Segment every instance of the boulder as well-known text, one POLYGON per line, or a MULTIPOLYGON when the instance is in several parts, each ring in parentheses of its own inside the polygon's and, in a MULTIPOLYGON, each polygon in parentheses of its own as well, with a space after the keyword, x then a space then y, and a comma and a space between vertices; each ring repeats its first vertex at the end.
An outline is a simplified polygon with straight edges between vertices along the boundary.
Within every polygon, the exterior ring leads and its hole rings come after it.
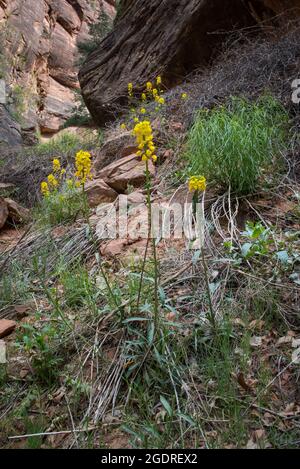
POLYGON ((9 335, 13 332, 17 325, 15 321, 11 320, 4 319, 0 319, 0 339, 1 339, 9 335))
POLYGON ((227 40, 229 32, 251 27, 262 21, 286 10, 296 17, 300 10, 292 10, 300 5, 300 0, 254 0, 247 2, 240 0, 173 0, 169 2, 158 0, 123 0, 119 6, 119 11, 114 29, 87 58, 80 71, 79 76, 84 99, 95 121, 101 125, 121 112, 123 104, 127 102, 127 86, 130 81, 141 91, 147 81, 161 74, 165 85, 171 87, 181 82, 183 78, 195 70, 205 67, 221 48, 221 43, 227 40), (214 34, 220 30, 223 34, 214 34))
POLYGON ((6 203, 4 198, 2 197, 0 197, 0 229, 4 226, 7 220, 8 216, 8 208, 7 203, 6 203))
MULTIPOLYGON (((97 177, 102 179, 111 187, 116 191, 123 194, 129 186, 137 187, 145 183, 145 164, 136 154, 132 154, 112 163, 98 172, 97 177)), ((149 162, 149 169, 151 176, 155 176, 155 168, 151 160, 149 162)))
POLYGON ((127 198, 128 204, 132 205, 136 205, 143 204, 146 202, 146 196, 143 192, 142 190, 137 190, 129 194, 127 198))
POLYGON ((121 131, 118 129, 109 135, 108 135, 101 148, 97 154, 94 163, 94 170, 97 172, 101 170, 105 165, 118 159, 135 153, 137 149, 134 138, 131 131, 121 131))
POLYGON ((8 211, 8 218, 10 218, 13 222, 18 223, 27 222, 30 218, 30 211, 13 200, 9 198, 5 198, 4 200, 7 205, 8 211))
POLYGON ((85 187, 85 191, 88 199, 89 207, 95 207, 101 204, 105 203, 114 202, 118 196, 118 193, 111 187, 102 179, 95 179, 95 180, 88 182, 85 187))

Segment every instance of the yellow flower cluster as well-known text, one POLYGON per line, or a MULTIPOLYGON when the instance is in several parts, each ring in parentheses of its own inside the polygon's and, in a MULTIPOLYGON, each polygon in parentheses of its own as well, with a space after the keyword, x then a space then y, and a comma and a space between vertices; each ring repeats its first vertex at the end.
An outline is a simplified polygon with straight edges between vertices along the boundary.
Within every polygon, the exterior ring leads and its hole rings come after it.
POLYGON ((205 191, 206 187, 206 178, 203 176, 192 176, 189 180, 189 184, 188 182, 190 192, 199 191, 205 191))
POLYGON ((48 184, 51 189, 55 189, 58 185, 59 183, 57 179, 54 175, 54 174, 50 173, 52 174, 49 174, 47 178, 48 180, 48 184))
POLYGON ((43 181, 41 184, 41 192, 44 197, 48 197, 50 194, 49 186, 47 182, 43 181))
POLYGON ((128 94, 131 99, 133 96, 133 85, 132 83, 128 83, 128 94))
POLYGON ((55 158, 54 160, 53 158, 53 171, 55 172, 59 172, 61 169, 61 165, 59 159, 55 158))
POLYGON ((153 134, 151 124, 150 122, 145 120, 140 122, 136 124, 133 131, 133 135, 135 136, 138 147, 137 155, 141 157, 143 161, 147 161, 151 158, 155 163, 158 157, 154 154, 155 148, 153 141, 153 134))
POLYGON ((43 196, 47 197, 50 195, 51 191, 56 190, 59 185, 60 181, 60 180, 65 173, 65 169, 61 169, 61 164, 58 158, 54 158, 52 162, 53 173, 50 173, 47 177, 47 181, 43 181, 41 184, 41 192, 43 196))
MULTIPOLYGON (((165 104, 165 100, 162 96, 161 98, 162 89, 161 91, 162 80, 160 76, 159 75, 156 79, 156 83, 154 87, 151 82, 146 82, 146 90, 151 99, 152 99, 157 103, 160 105, 164 105, 165 104)), ((142 100, 146 100, 146 93, 142 93, 142 100)))
POLYGON ((92 179, 91 172, 91 155, 89 152, 81 150, 76 154, 75 161, 76 172, 75 175, 80 185, 84 185, 87 179, 92 179))

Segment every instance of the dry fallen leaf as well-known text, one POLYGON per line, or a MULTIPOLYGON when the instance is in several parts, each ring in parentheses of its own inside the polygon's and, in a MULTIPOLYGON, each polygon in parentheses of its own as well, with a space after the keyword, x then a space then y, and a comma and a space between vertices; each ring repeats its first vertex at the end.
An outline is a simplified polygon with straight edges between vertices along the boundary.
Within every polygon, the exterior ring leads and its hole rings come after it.
POLYGON ((254 320, 250 322, 249 327, 250 330, 256 330, 254 329, 262 330, 265 324, 265 321, 261 320, 254 320))
POLYGON ((282 337, 277 341, 276 345, 279 346, 288 344, 292 342, 292 337, 288 335, 283 337, 282 337))
POLYGON ((241 372, 239 372, 236 376, 236 378, 238 383, 245 391, 250 392, 252 391, 251 387, 249 385, 246 381, 243 373, 241 372))

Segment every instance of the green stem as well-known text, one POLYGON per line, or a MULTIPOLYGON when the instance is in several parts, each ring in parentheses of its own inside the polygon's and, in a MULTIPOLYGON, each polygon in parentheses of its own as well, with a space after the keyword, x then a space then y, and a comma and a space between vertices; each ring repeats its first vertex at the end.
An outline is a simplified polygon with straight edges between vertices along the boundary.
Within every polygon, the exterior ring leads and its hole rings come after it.
POLYGON ((159 309, 158 292, 158 264, 156 246, 156 240, 154 234, 152 231, 152 215, 151 192, 151 177, 149 169, 148 160, 146 162, 146 178, 147 194, 148 216, 149 233, 152 241, 152 246, 154 266, 154 338, 157 330, 159 309))
MULTIPOLYGON (((89 208, 86 195, 85 192, 85 185, 83 182, 82 186, 84 209, 84 213, 86 221, 86 222, 89 228, 89 234, 93 243, 95 250, 98 250, 98 246, 90 223, 89 216, 89 208)), ((113 292, 109 283, 109 281, 106 273, 102 265, 102 261, 97 261, 98 267, 100 268, 101 274, 104 279, 107 288, 110 296, 114 303, 117 308, 119 309, 119 305, 113 292)), ((122 309, 121 312, 122 314, 122 309)))
POLYGON ((207 264, 205 259, 204 250, 203 246, 201 246, 201 254, 204 272, 205 281, 208 299, 210 315, 209 313, 209 319, 214 330, 216 330, 216 324, 215 315, 213 307, 210 289, 209 285, 208 270, 207 264))
POLYGON ((157 256, 155 239, 152 235, 152 216, 151 193, 151 177, 149 169, 148 161, 146 161, 146 187, 147 195, 146 195, 148 211, 148 233, 147 242, 144 255, 143 262, 140 279, 138 295, 137 302, 137 310, 138 312, 140 301, 145 269, 147 259, 147 255, 150 239, 152 239, 152 245, 154 265, 154 293, 155 297, 154 302, 154 337, 157 329, 158 319, 159 306, 158 295, 158 263, 157 256))
MULTIPOLYGON (((205 284, 207 293, 209 309, 209 320, 215 332, 216 328, 216 321, 213 306, 210 288, 209 283, 209 278, 207 262, 206 262, 204 250, 204 237, 200 236, 200 241, 201 245, 200 248, 203 267, 204 272, 205 284)), ((195 218, 195 222, 197 225, 197 205, 199 201, 199 191, 195 191, 193 197, 193 214, 195 218)), ((204 222, 204 216, 203 218, 203 224, 204 222)))

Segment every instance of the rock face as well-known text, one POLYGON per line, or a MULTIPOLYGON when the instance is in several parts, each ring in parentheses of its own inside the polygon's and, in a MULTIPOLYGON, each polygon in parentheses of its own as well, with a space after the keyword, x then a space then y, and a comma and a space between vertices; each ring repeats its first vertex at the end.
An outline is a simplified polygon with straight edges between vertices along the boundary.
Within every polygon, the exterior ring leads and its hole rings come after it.
POLYGON ((26 112, 22 112, 22 116, 25 120, 24 128, 33 128, 38 125, 43 133, 54 133, 63 125, 75 103, 74 90, 79 88, 77 77, 78 69, 78 43, 88 39, 90 25, 98 21, 99 15, 103 11, 113 19, 115 13, 114 0, 0 0, 0 38, 1 42, 0 61, 0 78, 5 78, 12 92, 17 92, 26 103, 26 112))
POLYGON ((113 189, 101 179, 97 179, 87 183, 85 190, 88 199, 89 207, 96 207, 102 203, 107 203, 114 202, 118 196, 117 192, 113 189))
POLYGON ((5 147, 17 146, 22 144, 22 140, 21 129, 20 125, 15 121, 9 113, 5 105, 0 104, 0 148, 5 147))
POLYGON ((85 102, 97 123, 101 124, 118 113, 120 107, 126 100, 128 81, 140 87, 147 81, 159 74, 163 76, 164 82, 168 87, 178 83, 190 72, 205 65, 216 51, 226 36, 225 32, 255 25, 262 20, 288 9, 293 17, 299 14, 300 10, 293 10, 293 7, 300 7, 300 0, 254 0, 250 2, 241 0, 173 0, 169 2, 158 0, 123 0, 119 7, 120 11, 118 15, 114 31, 108 35, 88 58, 81 69, 79 76, 85 102), (223 34, 212 34, 221 30, 223 34))
MULTIPOLYGON (((112 163, 104 168, 96 174, 97 178, 101 179, 118 193, 124 193, 128 188, 128 186, 138 187, 145 182, 145 163, 139 158, 134 153, 112 163)), ((155 175, 155 169, 152 161, 149 161, 149 171, 152 177, 155 175)))

